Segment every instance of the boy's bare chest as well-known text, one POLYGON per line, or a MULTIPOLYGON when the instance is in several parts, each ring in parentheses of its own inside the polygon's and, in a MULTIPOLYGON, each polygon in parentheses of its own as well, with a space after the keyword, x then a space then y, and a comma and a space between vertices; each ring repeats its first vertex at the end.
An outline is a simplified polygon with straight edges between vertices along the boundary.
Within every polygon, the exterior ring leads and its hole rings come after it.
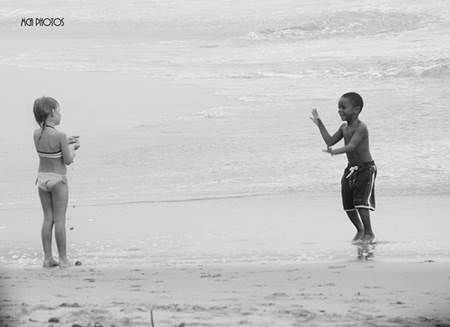
POLYGON ((347 127, 343 127, 343 133, 344 139, 346 142, 350 140, 354 134, 356 130, 356 128, 355 127, 345 126, 347 127))

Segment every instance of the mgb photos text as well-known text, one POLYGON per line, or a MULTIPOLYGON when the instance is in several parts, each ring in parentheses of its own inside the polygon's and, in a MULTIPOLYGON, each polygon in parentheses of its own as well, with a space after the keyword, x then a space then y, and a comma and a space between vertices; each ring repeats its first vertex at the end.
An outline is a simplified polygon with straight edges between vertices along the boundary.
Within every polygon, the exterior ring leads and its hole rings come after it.
POLYGON ((64 18, 43 17, 45 18, 22 18, 21 20, 21 24, 19 25, 26 27, 63 27, 64 25, 64 18))

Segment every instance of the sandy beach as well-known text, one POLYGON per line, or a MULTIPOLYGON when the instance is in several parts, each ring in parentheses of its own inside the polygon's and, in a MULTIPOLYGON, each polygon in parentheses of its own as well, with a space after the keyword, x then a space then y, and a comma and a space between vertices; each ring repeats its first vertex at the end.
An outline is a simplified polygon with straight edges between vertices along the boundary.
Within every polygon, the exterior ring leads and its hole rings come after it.
POLYGON ((174 266, 163 268, 100 268, 78 267, 67 270, 17 269, 2 270, 1 280, 7 295, 3 296, 2 305, 3 326, 98 326, 150 326, 150 310, 154 310, 154 326, 209 326, 450 326, 448 307, 450 300, 448 291, 450 264, 446 262, 431 262, 397 263, 348 261, 336 263, 313 263, 289 265, 271 264, 174 266), (52 318, 56 318, 58 322, 48 323, 52 318))
MULTIPOLYGON (((2 314, 3 326, 73 326, 150 326, 150 313, 152 309, 156 326, 271 326, 450 326, 448 310, 450 302, 449 282, 450 278, 449 244, 445 234, 449 223, 438 214, 437 205, 443 203, 445 197, 400 197, 393 199, 380 198, 383 207, 373 218, 379 242, 371 249, 373 256, 367 260, 358 258, 358 247, 348 244, 353 232, 343 213, 337 211, 331 218, 328 214, 339 207, 339 201, 333 198, 319 199, 285 195, 276 196, 161 203, 145 203, 110 206, 76 208, 77 213, 68 220, 70 255, 73 261, 80 260, 83 265, 65 269, 41 269, 38 234, 39 216, 27 220, 25 232, 17 222, 21 211, 15 210, 8 214, 8 233, 3 232, 2 245, 3 250, 1 274, 2 314), (399 227, 409 219, 426 213, 433 216, 433 228, 426 228, 428 221, 416 219, 405 234, 398 234, 399 227), (389 212, 395 207, 403 208, 395 218, 393 224, 389 212), (326 228, 309 223, 310 219, 323 219, 326 228), (21 233, 21 242, 13 242, 21 233)), ((28 217, 40 212, 27 209, 28 217)))

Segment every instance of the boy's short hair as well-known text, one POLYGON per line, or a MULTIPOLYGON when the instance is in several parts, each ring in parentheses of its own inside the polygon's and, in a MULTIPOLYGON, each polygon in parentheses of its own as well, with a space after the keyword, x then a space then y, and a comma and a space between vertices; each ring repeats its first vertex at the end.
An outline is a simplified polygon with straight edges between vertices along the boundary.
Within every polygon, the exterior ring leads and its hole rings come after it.
POLYGON ((349 99, 353 106, 359 106, 360 108, 360 110, 362 110, 364 103, 362 98, 358 93, 354 92, 349 92, 342 95, 342 97, 349 99))

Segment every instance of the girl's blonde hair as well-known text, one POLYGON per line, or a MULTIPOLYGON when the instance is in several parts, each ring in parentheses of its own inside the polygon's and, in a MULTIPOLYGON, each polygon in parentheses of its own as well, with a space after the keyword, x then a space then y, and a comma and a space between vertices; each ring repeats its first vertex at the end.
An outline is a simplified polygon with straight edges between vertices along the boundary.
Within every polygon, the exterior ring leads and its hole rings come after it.
POLYGON ((33 110, 36 122, 43 128, 45 127, 45 123, 47 119, 52 113, 59 105, 59 103, 53 98, 44 96, 39 98, 38 98, 34 101, 33 110))

